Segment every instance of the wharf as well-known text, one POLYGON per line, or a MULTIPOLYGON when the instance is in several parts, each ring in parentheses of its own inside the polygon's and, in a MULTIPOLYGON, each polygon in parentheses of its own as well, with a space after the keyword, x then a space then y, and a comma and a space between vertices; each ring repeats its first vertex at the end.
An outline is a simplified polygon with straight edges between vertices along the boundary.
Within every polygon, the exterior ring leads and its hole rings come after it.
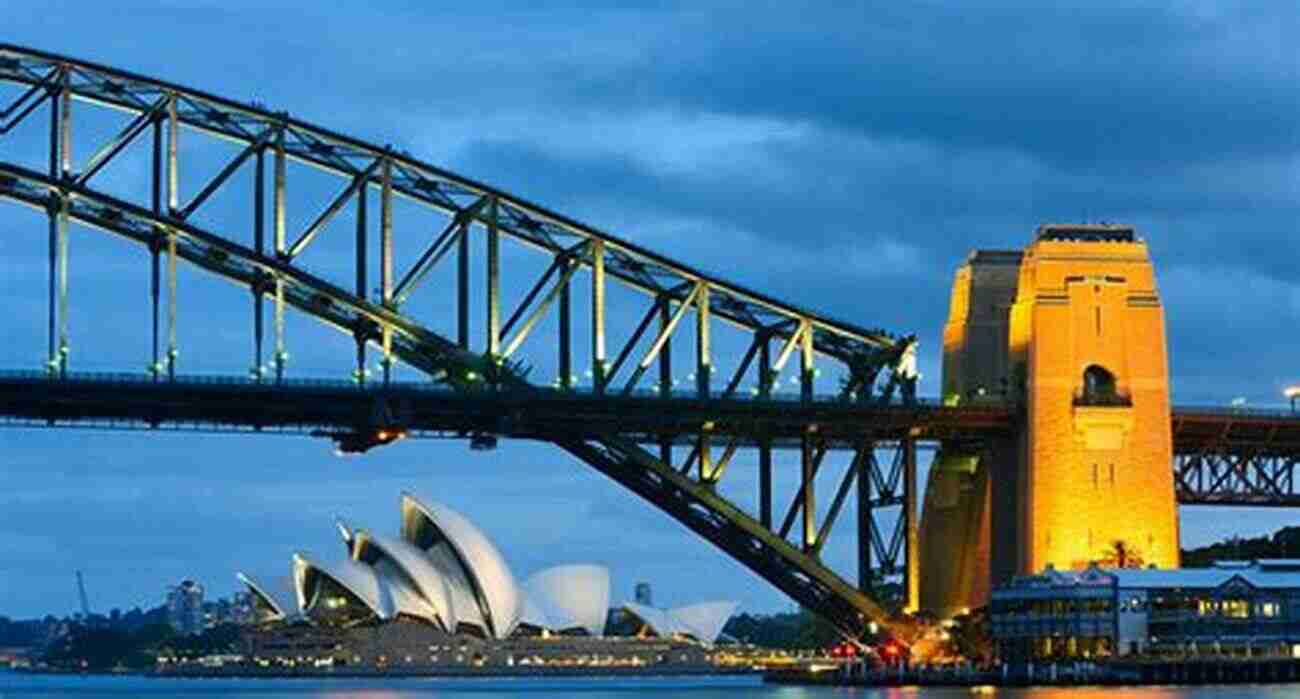
POLYGON ((846 663, 837 668, 819 670, 801 669, 772 670, 764 674, 764 681, 772 684, 887 687, 896 686, 1014 686, 1145 685, 1278 684, 1300 683, 1300 658, 1224 658, 1212 659, 1119 661, 1103 663, 1086 663, 1082 662, 1029 665, 1005 665, 989 670, 935 667, 898 667, 871 669, 858 664, 846 663))

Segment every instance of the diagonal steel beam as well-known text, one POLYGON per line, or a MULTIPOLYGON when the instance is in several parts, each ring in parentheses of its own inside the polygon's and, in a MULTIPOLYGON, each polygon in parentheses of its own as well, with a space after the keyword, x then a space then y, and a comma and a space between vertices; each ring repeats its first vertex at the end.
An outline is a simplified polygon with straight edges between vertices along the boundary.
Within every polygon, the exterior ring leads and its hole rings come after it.
POLYGON ((731 398, 735 393, 746 372, 757 355, 760 343, 768 341, 764 333, 756 333, 747 351, 740 362, 719 399, 724 400, 731 398))
POLYGON ((258 139, 246 147, 233 159, 184 207, 176 215, 183 220, 187 219, 200 207, 252 156, 260 152, 270 141, 273 136, 274 132, 268 129, 261 134, 258 139))
POLYGON ((526 293, 519 303, 511 313, 498 333, 498 340, 503 341, 509 336, 514 326, 532 306, 538 296, 547 285, 551 278, 563 265, 563 257, 555 257, 526 293))
POLYGON ((831 531, 840 513, 848 494, 855 482, 865 450, 861 448, 855 452, 854 459, 846 471, 841 481, 828 512, 818 532, 812 548, 813 555, 819 554, 829 537, 831 531))
POLYGON ((784 540, 788 535, 801 509, 808 490, 820 469, 823 460, 828 450, 824 443, 818 445, 811 460, 809 478, 800 485, 799 489, 788 508, 779 531, 779 536, 784 540))
POLYGON ((544 299, 537 305, 513 338, 507 342, 502 352, 502 356, 509 357, 527 337, 535 325, 549 309, 579 267, 571 258, 560 258, 563 262, 565 269, 544 299))
POLYGON ((284 253, 285 260, 292 260, 309 244, 359 189, 367 183, 369 178, 386 160, 382 158, 375 160, 361 173, 355 177, 349 184, 326 208, 317 218, 284 253))
POLYGON ((664 346, 668 342, 677 326, 693 304, 704 292, 705 286, 703 282, 698 282, 694 287, 690 294, 682 300, 666 326, 661 329, 637 367, 622 391, 626 395, 632 391, 644 373, 654 361, 664 346))
POLYGON ((153 123, 164 114, 167 102, 167 98, 159 98, 150 110, 141 113, 116 136, 97 151, 88 161, 85 169, 76 179, 77 184, 83 186, 128 146, 153 123))
POLYGON ((4 134, 22 122, 47 99, 53 99, 57 91, 50 89, 62 74, 62 68, 54 68, 41 80, 33 85, 11 104, 7 107, 0 111, 0 120, 5 119, 16 110, 22 108, 21 112, 11 120, 7 122, 0 121, 0 135, 4 134), (44 90, 44 95, 32 101, 24 107, 21 106, 32 97, 44 90))
POLYGON ((395 305, 400 306, 418 285, 446 254, 465 232, 464 225, 472 215, 487 203, 487 198, 481 197, 463 212, 456 214, 440 234, 395 286, 393 292, 395 305))
POLYGON ((662 298, 657 298, 643 316, 632 334, 624 344, 615 360, 603 374, 606 381, 615 376, 637 345, 664 301, 662 298))

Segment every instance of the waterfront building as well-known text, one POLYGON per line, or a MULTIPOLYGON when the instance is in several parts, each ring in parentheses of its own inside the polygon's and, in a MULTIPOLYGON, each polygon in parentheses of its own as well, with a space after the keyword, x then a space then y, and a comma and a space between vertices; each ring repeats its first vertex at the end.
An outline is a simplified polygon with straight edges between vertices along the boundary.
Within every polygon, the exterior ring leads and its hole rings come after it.
POLYGON ((1103 569, 1093 565, 1082 571, 1059 571, 1050 566, 1038 575, 1016 577, 1008 584, 994 589, 990 609, 992 632, 1001 660, 1012 662, 1057 659, 1144 655, 1206 656, 1210 655, 1275 656, 1300 657, 1300 560, 1260 560, 1251 562, 1222 562, 1210 568, 1186 569, 1128 568, 1103 569))
POLYGON ((168 622, 178 633, 187 635, 201 633, 205 627, 204 606, 204 589, 202 585, 187 578, 179 584, 168 588, 165 601, 168 622))

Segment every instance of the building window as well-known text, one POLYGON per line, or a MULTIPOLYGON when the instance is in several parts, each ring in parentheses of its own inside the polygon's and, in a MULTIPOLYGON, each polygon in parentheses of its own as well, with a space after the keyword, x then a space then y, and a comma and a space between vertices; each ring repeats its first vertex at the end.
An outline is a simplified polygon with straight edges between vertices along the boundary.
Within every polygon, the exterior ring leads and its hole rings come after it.
POLYGON ((1084 370, 1083 379, 1083 400, 1086 404, 1101 405, 1112 404, 1118 401, 1117 385, 1115 377, 1110 371, 1098 365, 1090 365, 1084 370))

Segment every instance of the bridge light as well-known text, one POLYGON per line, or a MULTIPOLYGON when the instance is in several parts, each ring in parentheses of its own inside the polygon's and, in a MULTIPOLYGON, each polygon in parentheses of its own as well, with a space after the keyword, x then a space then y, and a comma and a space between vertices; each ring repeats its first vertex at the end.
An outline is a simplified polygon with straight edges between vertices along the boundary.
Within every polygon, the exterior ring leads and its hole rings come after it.
POLYGON ((1292 385, 1283 390, 1284 396, 1290 400, 1291 410, 1292 414, 1296 412, 1296 407, 1297 399, 1300 399, 1300 385, 1292 385))

